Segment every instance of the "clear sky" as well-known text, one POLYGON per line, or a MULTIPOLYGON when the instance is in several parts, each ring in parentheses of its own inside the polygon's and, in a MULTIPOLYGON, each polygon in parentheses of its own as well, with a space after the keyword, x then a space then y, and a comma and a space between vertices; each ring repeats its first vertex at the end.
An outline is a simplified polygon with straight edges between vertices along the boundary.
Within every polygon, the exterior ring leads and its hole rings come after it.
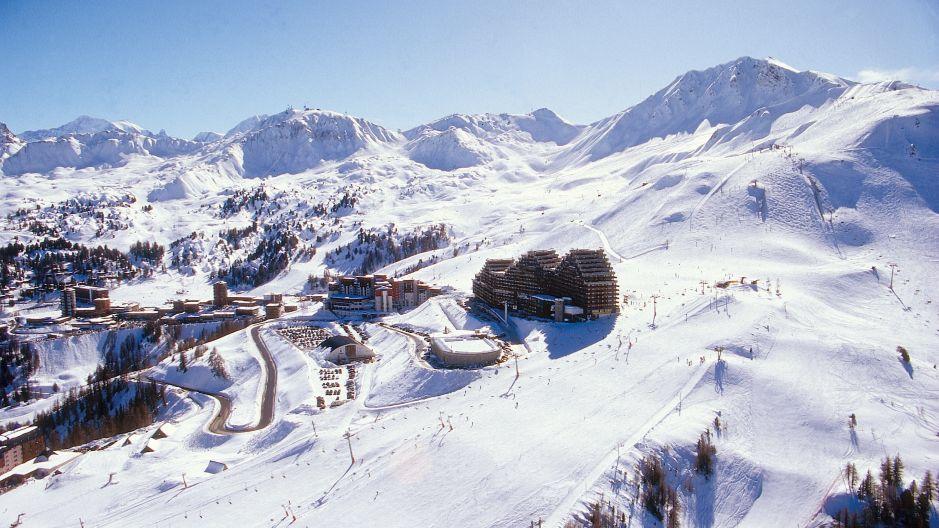
POLYGON ((203 129, 223 132, 250 114, 279 112, 290 105, 325 108, 360 116, 388 127, 405 129, 451 113, 508 112, 521 114, 546 105, 573 122, 591 122, 631 106, 689 69, 703 69, 742 56, 775 57, 800 69, 814 69, 862 80, 895 77, 939 89, 939 0, 879 1, 753 0, 743 1, 571 2, 474 0, 460 3, 436 0, 414 2, 328 1, 94 1, 0 0, 0 120, 16 131, 57 126, 83 114, 110 119, 128 119, 145 127, 188 138, 203 129))

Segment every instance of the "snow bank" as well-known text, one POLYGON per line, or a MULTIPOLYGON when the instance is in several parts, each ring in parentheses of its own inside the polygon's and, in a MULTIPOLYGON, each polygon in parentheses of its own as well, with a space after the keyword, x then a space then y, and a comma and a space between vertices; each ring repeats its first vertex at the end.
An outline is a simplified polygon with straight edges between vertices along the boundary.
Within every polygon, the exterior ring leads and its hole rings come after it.
POLYGON ((150 375, 156 379, 210 393, 222 393, 232 399, 232 411, 227 425, 234 427, 244 427, 257 423, 260 416, 260 402, 263 385, 259 353, 247 329, 229 335, 211 343, 207 352, 200 358, 194 358, 194 350, 187 350, 188 370, 183 372, 178 369, 179 361, 178 354, 165 360, 153 368, 150 375), (212 348, 216 348, 224 360, 229 379, 220 378, 214 375, 209 365, 208 360, 212 348))
POLYGON ((480 373, 470 370, 439 370, 422 367, 414 358, 414 345, 409 338, 402 334, 373 325, 369 325, 368 329, 372 336, 368 343, 381 357, 375 368, 372 380, 372 388, 364 404, 372 408, 395 405, 435 397, 454 392, 480 378, 480 373))

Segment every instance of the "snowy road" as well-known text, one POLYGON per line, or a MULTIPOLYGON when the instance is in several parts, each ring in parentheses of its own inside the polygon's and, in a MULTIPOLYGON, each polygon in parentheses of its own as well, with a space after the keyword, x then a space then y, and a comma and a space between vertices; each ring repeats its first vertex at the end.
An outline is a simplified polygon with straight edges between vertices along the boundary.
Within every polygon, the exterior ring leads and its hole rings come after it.
POLYGON ((250 332, 262 359, 261 366, 265 375, 261 401, 261 413, 257 424, 245 427, 230 427, 228 423, 232 410, 232 401, 230 397, 220 392, 208 392, 181 384, 153 378, 145 375, 145 379, 164 385, 173 386, 192 392, 196 392, 211 398, 217 402, 218 406, 215 414, 206 426, 209 432, 216 434, 236 434, 257 431, 270 425, 274 416, 274 404, 276 400, 277 380, 276 364, 270 351, 259 334, 260 324, 252 326, 250 332))

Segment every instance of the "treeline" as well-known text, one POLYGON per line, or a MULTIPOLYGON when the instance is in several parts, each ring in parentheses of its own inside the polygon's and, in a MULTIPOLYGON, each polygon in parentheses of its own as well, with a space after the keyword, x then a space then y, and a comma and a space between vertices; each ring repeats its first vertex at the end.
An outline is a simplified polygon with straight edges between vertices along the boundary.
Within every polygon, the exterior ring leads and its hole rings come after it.
POLYGON ((243 259, 237 259, 227 268, 221 267, 217 272, 217 276, 232 285, 246 285, 259 286, 271 280, 289 267, 292 253, 298 248, 300 241, 299 237, 290 229, 283 230, 276 227, 265 227, 258 244, 251 253, 243 259))
POLYGON ((654 454, 645 456, 640 462, 638 469, 641 484, 640 499, 644 508, 657 519, 662 522, 669 528, 676 528, 680 526, 680 519, 681 507, 676 488, 668 483, 666 479, 666 474, 660 457, 654 454))
POLYGON ((131 278, 139 274, 139 269, 134 266, 127 255, 119 250, 105 246, 89 247, 60 238, 47 238, 26 245, 16 240, 0 248, 0 286, 10 286, 14 280, 26 278, 27 271, 31 271, 33 284, 40 287, 49 275, 63 268, 73 274, 88 275, 92 272, 107 272, 116 274, 120 278, 131 278))
POLYGON ((29 377, 39 369, 39 358, 28 342, 9 341, 4 343, 0 347, 0 406, 4 407, 9 406, 13 402, 24 402, 29 401, 31 394, 31 388, 29 384, 29 377))
POLYGON ((936 484, 931 473, 927 470, 920 484, 915 479, 908 485, 904 484, 904 463, 898 454, 894 459, 888 456, 882 461, 877 480, 869 469, 863 478, 859 480, 856 466, 852 463, 848 464, 843 473, 846 483, 858 501, 857 507, 850 510, 845 508, 835 515, 836 526, 843 528, 876 528, 880 527, 927 528, 931 525, 932 503, 937 497, 936 484))
MULTIPOLYGON (((283 191, 274 196, 270 195, 264 186, 261 185, 253 189, 238 189, 220 205, 218 216, 222 218, 230 217, 244 210, 251 211, 256 219, 263 213, 272 213, 282 210, 285 195, 283 191)), ((324 217, 332 213, 344 213, 354 208, 359 201, 358 192, 346 189, 338 200, 332 203, 318 203, 308 206, 306 217, 316 216, 324 217)))
POLYGON ((361 262, 355 273, 363 275, 392 263, 417 254, 442 248, 450 242, 451 237, 445 224, 434 225, 399 236, 397 228, 392 224, 382 231, 360 229, 355 241, 335 249, 327 258, 327 262, 335 264, 338 259, 353 260, 361 256, 361 262))
POLYGON ((197 337, 181 338, 183 325, 168 325, 164 327, 164 334, 167 340, 167 349, 171 354, 184 351, 195 348, 243 329, 258 321, 257 319, 248 317, 224 320, 212 329, 203 329, 197 337))
POLYGON ((130 254, 140 260, 155 266, 161 262, 165 253, 165 247, 155 242, 146 241, 142 242, 138 241, 131 245, 129 252, 130 254))
POLYGON ((165 387, 151 382, 132 382, 122 376, 71 390, 65 398, 56 402, 50 410, 39 414, 34 422, 45 435, 47 445, 53 449, 62 449, 127 432, 152 424, 159 406, 166 404, 165 387))
POLYGON ((94 220, 96 226, 96 236, 100 236, 107 231, 127 230, 130 226, 122 213, 122 209, 128 208, 138 200, 131 194, 119 196, 95 195, 72 198, 44 207, 37 204, 30 208, 22 208, 6 216, 14 227, 25 229, 38 236, 61 237, 63 232, 68 233, 72 230, 64 220, 69 217, 77 217, 94 220))
POLYGON ((246 208, 254 209, 258 209, 269 199, 269 195, 263 185, 251 190, 243 189, 237 190, 220 205, 220 216, 227 217, 236 214, 246 208))

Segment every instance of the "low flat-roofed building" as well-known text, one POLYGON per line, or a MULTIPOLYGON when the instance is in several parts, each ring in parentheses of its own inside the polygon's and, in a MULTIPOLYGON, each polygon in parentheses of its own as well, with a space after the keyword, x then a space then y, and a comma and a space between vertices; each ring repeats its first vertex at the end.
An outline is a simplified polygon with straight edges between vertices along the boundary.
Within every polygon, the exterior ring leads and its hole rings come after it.
POLYGON ((374 299, 370 296, 356 294, 337 293, 329 295, 329 305, 331 310, 341 314, 349 314, 370 311, 374 309, 374 299))
POLYGON ((0 474, 0 486, 7 486, 16 485, 32 477, 43 478, 48 475, 56 473, 61 467, 82 455, 77 451, 58 451, 52 452, 47 456, 39 456, 32 460, 27 461, 15 467, 0 474))
POLYGON ((435 356, 448 366, 457 367, 486 366, 498 362, 502 355, 502 347, 496 340, 489 336, 468 331, 443 334, 435 334, 431 336, 431 349, 435 356))
POLYGON ((97 312, 95 308, 80 307, 75 309, 74 314, 77 317, 93 317, 97 315, 97 312))
POLYGON ((252 306, 238 306, 235 310, 236 315, 240 315, 257 316, 260 311, 260 307, 256 305, 252 306))
POLYGON ((158 320, 162 315, 160 311, 156 309, 145 309, 143 310, 135 310, 122 313, 119 317, 129 320, 158 320))
POLYGON ((140 306, 139 303, 133 302, 125 302, 127 303, 112 304, 110 308, 111 313, 120 314, 140 310, 140 306))
POLYGON ((3 473, 39 455, 45 448, 45 443, 40 429, 35 426, 23 426, 0 435, 0 448, 2 455, 3 473))

